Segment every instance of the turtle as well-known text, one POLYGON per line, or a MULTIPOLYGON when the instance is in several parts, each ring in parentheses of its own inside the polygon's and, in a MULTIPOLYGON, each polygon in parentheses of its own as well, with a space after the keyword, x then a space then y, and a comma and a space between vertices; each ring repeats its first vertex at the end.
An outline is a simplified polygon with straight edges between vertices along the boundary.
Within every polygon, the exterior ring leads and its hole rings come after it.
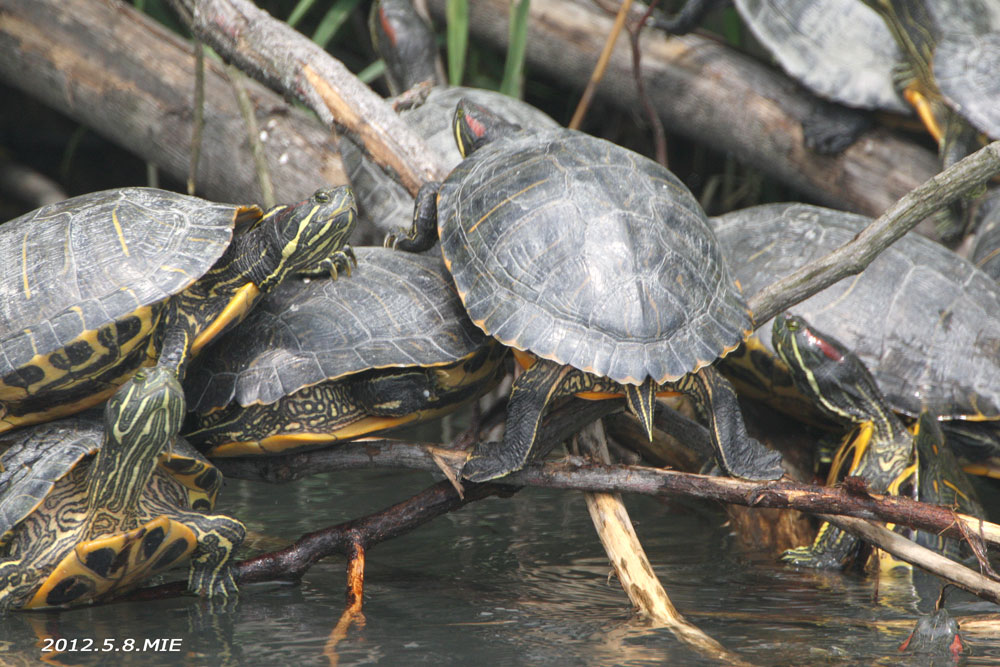
MULTIPOLYGON (((943 443, 936 419, 928 412, 922 413, 914 433, 908 430, 883 397, 874 378, 858 357, 842 343, 798 316, 782 313, 773 319, 771 340, 776 352, 788 368, 796 386, 826 414, 852 428, 832 463, 828 483, 833 484, 841 474, 863 477, 870 491, 898 495, 907 483, 917 498, 956 505, 976 516, 985 516, 964 473, 946 460, 940 460, 943 443)), ((851 560, 859 543, 857 539, 825 521, 812 545, 786 551, 782 560, 796 565, 821 568, 842 567, 851 560)), ((930 542, 931 535, 921 534, 918 543, 944 550, 958 543, 930 542)))
MULTIPOLYGON (((886 25, 874 11, 857 0, 733 0, 736 8, 747 27, 787 74, 819 98, 859 110, 879 110, 905 114, 910 111, 894 85, 894 70, 902 55, 886 25)), ((871 123, 866 116, 854 116, 841 109, 841 113, 831 113, 831 109, 821 107, 802 124, 806 143, 822 153, 838 153, 852 143, 871 123)), ((719 4, 720 0, 688 0, 674 19, 657 18, 653 24, 672 34, 683 34, 694 30, 708 10, 719 4)))
POLYGON ((104 401, 141 366, 158 363, 183 376, 189 357, 246 314, 257 299, 293 272, 337 271, 338 267, 349 267, 350 247, 343 247, 357 217, 349 187, 321 190, 299 204, 276 206, 265 213, 258 207, 221 204, 158 189, 130 187, 87 194, 46 206, 0 225, 0 414, 0 431, 73 414, 104 401))
POLYGON ((937 142, 945 166, 949 166, 973 150, 977 141, 975 128, 992 137, 1000 137, 1000 114, 996 111, 1000 98, 1000 84, 996 82, 995 72, 1000 63, 1000 3, 995 0, 862 0, 880 15, 900 48, 901 57, 897 65, 896 84, 937 142))
POLYGON ((413 224, 406 236, 387 236, 386 244, 408 252, 424 252, 440 238, 441 252, 467 312, 478 327, 512 349, 526 370, 513 382, 503 443, 480 443, 465 464, 461 475, 474 483, 498 478, 523 467, 534 454, 540 421, 549 403, 568 394, 597 399, 623 396, 651 439, 655 397, 658 392, 691 395, 710 425, 717 461, 727 474, 753 479, 774 479, 782 476, 781 457, 747 435, 733 390, 712 367, 712 361, 736 348, 751 330, 751 315, 719 250, 702 208, 683 184, 664 166, 607 141, 568 128, 527 132, 470 101, 461 100, 454 115, 455 137, 465 158, 442 183, 426 183, 417 195, 413 224))
MULTIPOLYGON (((523 101, 492 90, 464 87, 448 87, 437 65, 437 48, 432 30, 416 12, 410 0, 379 0, 372 4, 369 23, 373 46, 386 64, 386 80, 400 116, 424 141, 446 171, 454 168, 462 158, 455 145, 449 118, 460 98, 466 97, 493 110, 510 122, 529 128, 558 127, 558 123, 542 111, 523 101), (434 84, 424 98, 404 104, 408 92, 428 80, 434 84)), ((382 232, 390 232, 409 224, 413 208, 413 197, 366 156, 357 144, 345 137, 340 143, 341 154, 349 180, 357 196, 360 215, 382 232)))
POLYGON ((2 457, 3 471, 0 475, 0 611, 66 606, 107 599, 131 589, 151 576, 191 557, 188 589, 217 603, 232 599, 237 593, 230 562, 245 533, 243 523, 224 515, 209 515, 222 479, 220 473, 185 442, 176 438, 184 415, 184 394, 174 372, 160 366, 137 371, 106 404, 103 419, 72 418, 43 424, 6 436, 12 440, 2 457))
POLYGON ((478 330, 469 320, 440 258, 359 247, 356 251, 360 261, 352 280, 336 284, 329 280, 285 283, 274 290, 242 324, 225 335, 212 353, 198 360, 185 385, 194 416, 186 437, 213 457, 280 453, 350 439, 437 417, 485 393, 504 376, 506 349, 478 330))
POLYGON ((975 239, 969 255, 971 261, 986 274, 995 280, 1000 280, 1000 191, 993 189, 980 199, 977 205, 977 221, 975 239))
MULTIPOLYGON (((942 421, 949 445, 966 461, 966 470, 971 472, 971 462, 996 457, 1000 431, 1000 297, 1000 286, 970 263, 944 247, 919 235, 908 234, 881 253, 861 274, 845 279, 796 305, 797 313, 850 348, 871 372, 891 408, 913 420, 925 409, 942 421)), ((781 277, 847 243, 872 221, 868 217, 799 203, 757 205, 710 219, 725 257, 748 295, 755 294, 781 277)), ((743 350, 726 358, 724 370, 743 392, 765 400, 789 386, 787 371, 774 360, 769 323, 762 324, 743 350)), ((803 406, 795 404, 794 413, 802 414, 803 406)))

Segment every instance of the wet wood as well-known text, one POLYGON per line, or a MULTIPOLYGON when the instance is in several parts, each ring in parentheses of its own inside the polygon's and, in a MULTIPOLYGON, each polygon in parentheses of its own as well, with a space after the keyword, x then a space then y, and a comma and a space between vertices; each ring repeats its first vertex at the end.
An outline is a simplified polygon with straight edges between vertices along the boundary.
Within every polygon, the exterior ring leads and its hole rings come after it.
MULTIPOLYGON (((687 473, 635 465, 603 465, 584 462, 575 456, 559 460, 533 464, 504 478, 504 483, 514 486, 534 486, 585 491, 633 493, 667 497, 681 496, 761 508, 795 509, 815 514, 834 514, 892 523, 935 532, 961 540, 964 534, 955 521, 962 521, 968 530, 987 542, 1000 545, 1000 525, 955 513, 951 509, 896 496, 884 496, 859 492, 858 488, 826 487, 781 480, 765 483, 687 473)), ((287 481, 322 472, 367 467, 438 470, 437 460, 451 460, 456 467, 463 464, 467 454, 448 450, 432 443, 409 443, 381 440, 345 444, 320 450, 277 457, 236 460, 220 459, 216 462, 225 475, 270 481, 287 481)), ((476 485, 465 485, 467 491, 476 485)))
MULTIPOLYGON (((697 627, 686 620, 674 606, 656 574, 636 534, 627 510, 619 493, 588 493, 584 494, 589 514, 619 582, 635 608, 655 625, 669 629, 678 639, 700 653, 725 664, 736 665, 747 664, 697 627)), ((574 439, 574 449, 599 463, 610 464, 610 459, 603 427, 599 420, 583 429, 574 439)))
MULTIPOLYGON (((779 72, 712 40, 694 35, 672 38, 648 29, 641 37, 643 71, 649 96, 669 132, 677 132, 749 163, 825 204, 877 216, 901 196, 937 172, 940 166, 934 152, 879 128, 868 132, 843 153, 835 156, 819 155, 805 146, 801 122, 825 113, 824 105, 779 72)), ((556 79, 562 86, 583 91, 614 20, 588 0, 533 0, 530 7, 527 44, 528 69, 556 79)), ((629 111, 641 109, 632 73, 631 53, 627 40, 620 40, 609 62, 608 70, 595 94, 629 111)), ((506 51, 509 0, 477 0, 469 4, 471 29, 477 38, 506 51)), ((446 0, 428 1, 434 19, 442 23, 446 0)))
MULTIPOLYGON (((183 183, 187 179, 193 122, 194 66, 193 46, 188 42, 119 0, 3 0, 0 18, 0 76, 8 82, 154 164, 183 183)), ((244 82, 263 136, 262 143, 278 201, 299 201, 316 189, 346 183, 333 136, 319 122, 258 83, 244 82)), ((205 124, 197 184, 199 194, 218 201, 256 201, 260 194, 244 123, 225 70, 217 61, 205 58, 205 124)))

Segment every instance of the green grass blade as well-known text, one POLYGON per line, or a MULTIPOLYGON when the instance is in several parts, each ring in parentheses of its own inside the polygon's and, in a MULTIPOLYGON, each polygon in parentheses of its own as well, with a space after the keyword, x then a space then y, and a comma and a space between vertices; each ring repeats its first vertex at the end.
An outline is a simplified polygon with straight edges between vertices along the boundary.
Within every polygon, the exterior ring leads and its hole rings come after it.
POLYGON ((360 3, 360 0, 339 0, 334 3, 320 22, 315 32, 311 39, 325 49, 328 44, 356 6, 360 3))
POLYGON ((463 78, 468 40, 469 21, 467 0, 448 0, 446 7, 447 31, 446 39, 447 47, 448 71, 449 85, 456 86, 461 85, 463 78))
POLYGON ((529 13, 530 0, 520 0, 515 4, 511 6, 509 28, 509 46, 500 91, 505 94, 517 98, 522 98, 523 72, 525 59, 527 28, 527 21, 529 13))
POLYGON ((363 69, 355 76, 365 84, 369 84, 384 74, 385 70, 385 63, 383 59, 378 59, 363 69))
POLYGON ((299 0, 299 1, 289 16, 286 22, 290 27, 295 27, 301 19, 305 16, 315 3, 315 0, 299 0))

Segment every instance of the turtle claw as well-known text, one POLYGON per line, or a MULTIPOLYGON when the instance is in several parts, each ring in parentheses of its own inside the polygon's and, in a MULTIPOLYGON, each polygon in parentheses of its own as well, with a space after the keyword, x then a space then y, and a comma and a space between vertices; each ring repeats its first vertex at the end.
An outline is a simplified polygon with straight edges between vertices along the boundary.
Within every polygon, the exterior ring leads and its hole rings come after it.
POLYGON ((357 259, 352 247, 346 244, 342 249, 338 250, 322 260, 313 268, 305 270, 299 272, 302 277, 312 277, 329 276, 331 280, 336 280, 342 271, 349 277, 352 271, 352 266, 357 267, 357 259))

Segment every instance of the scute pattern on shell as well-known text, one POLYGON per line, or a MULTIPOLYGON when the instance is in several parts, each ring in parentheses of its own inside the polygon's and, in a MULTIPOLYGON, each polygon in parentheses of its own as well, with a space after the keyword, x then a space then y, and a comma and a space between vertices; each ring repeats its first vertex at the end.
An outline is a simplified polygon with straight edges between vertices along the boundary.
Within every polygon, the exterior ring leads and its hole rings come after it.
POLYGON ((144 305, 160 302, 187 287, 206 272, 224 252, 232 237, 236 207, 150 188, 123 188, 84 195, 46 206, 0 225, 0 319, 0 377, 26 364, 37 354, 49 354, 86 331, 125 316, 144 305))
POLYGON ((477 351, 487 340, 468 318, 440 259, 379 248, 356 248, 358 263, 351 276, 335 280, 287 281, 265 298, 245 322, 228 334, 192 369, 186 386, 190 409, 203 412, 226 405, 235 397, 241 405, 270 404, 302 388, 373 368, 447 365, 477 351))
MULTIPOLYGON (((915 416, 924 408, 942 417, 972 415, 979 411, 992 418, 1000 415, 1000 286, 978 269, 939 244, 910 233, 879 255, 863 273, 845 279, 789 310, 853 349, 872 373, 891 406, 915 416)), ((775 204, 749 208, 711 219, 723 250, 748 296, 850 240, 871 221, 867 217, 801 204, 775 204)), ((770 324, 763 322, 756 333, 770 350, 770 324)))
POLYGON ((476 152, 449 175, 440 192, 438 218, 442 250, 469 315, 484 331, 506 344, 623 383, 638 384, 650 377, 659 382, 671 381, 709 363, 739 344, 751 326, 748 311, 729 273, 699 204, 678 179, 658 164, 603 140, 569 130, 554 130, 493 141, 476 152))

